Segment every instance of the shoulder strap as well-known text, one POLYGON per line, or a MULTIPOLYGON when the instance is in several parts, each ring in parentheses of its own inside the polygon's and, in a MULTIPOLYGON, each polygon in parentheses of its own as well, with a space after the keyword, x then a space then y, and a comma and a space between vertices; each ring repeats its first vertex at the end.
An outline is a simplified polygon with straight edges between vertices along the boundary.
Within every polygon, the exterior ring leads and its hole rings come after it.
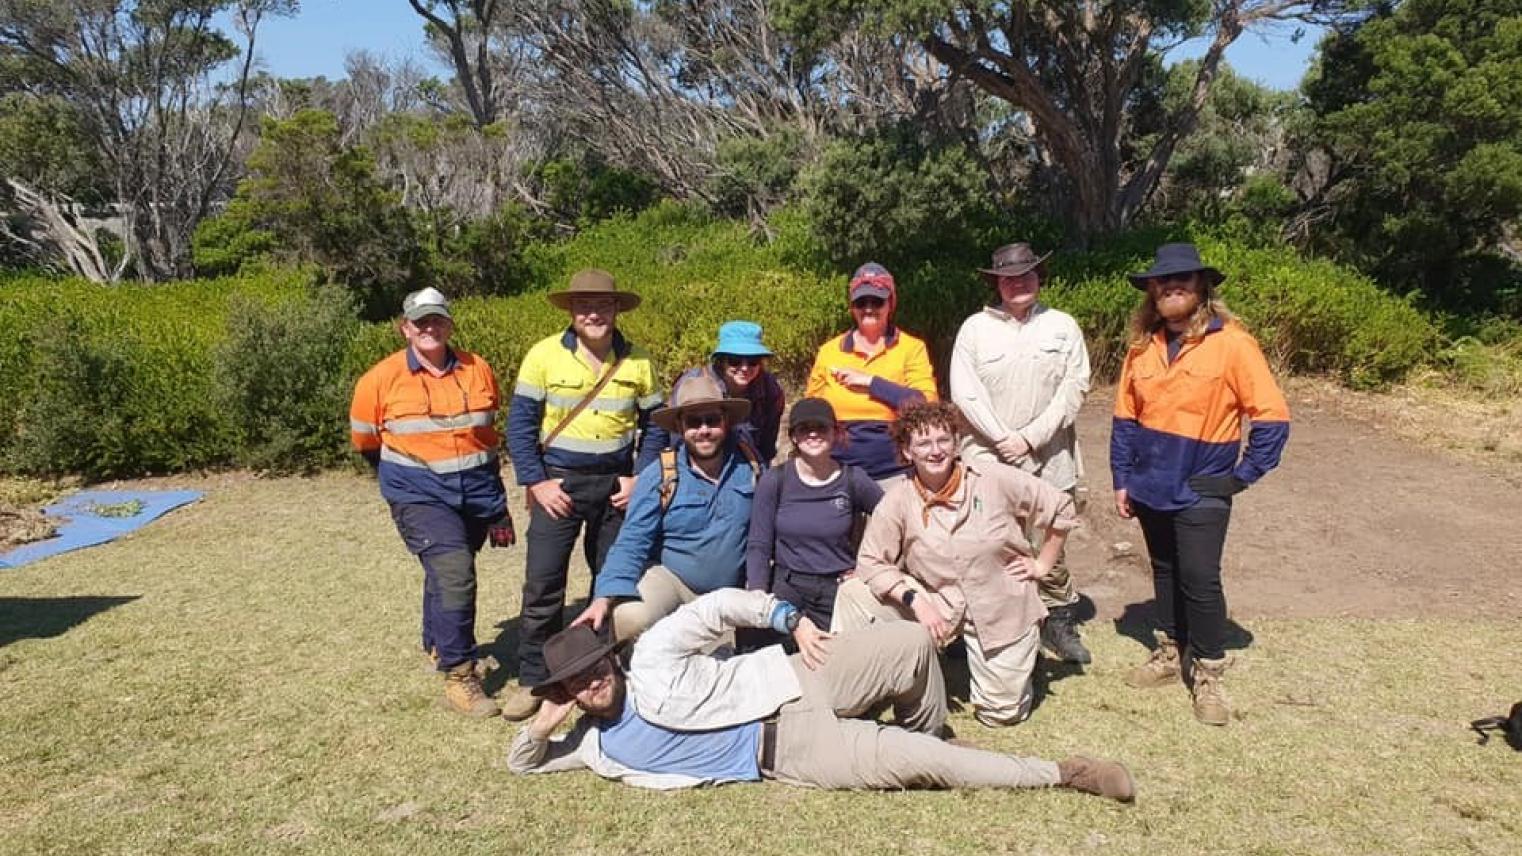
POLYGON ((548 447, 558 436, 598 395, 605 387, 620 367, 623 361, 623 357, 618 357, 612 364, 608 366, 599 380, 586 394, 541 441, 541 447, 548 447))
POLYGON ((737 439, 737 445, 743 456, 745 457, 753 475, 753 487, 758 483, 763 470, 758 454, 748 441, 742 439, 737 439))
POLYGON ((668 508, 675 494, 679 472, 677 465, 677 453, 675 448, 661 449, 659 456, 659 461, 661 469, 661 478, 659 490, 660 507, 663 512, 668 508))

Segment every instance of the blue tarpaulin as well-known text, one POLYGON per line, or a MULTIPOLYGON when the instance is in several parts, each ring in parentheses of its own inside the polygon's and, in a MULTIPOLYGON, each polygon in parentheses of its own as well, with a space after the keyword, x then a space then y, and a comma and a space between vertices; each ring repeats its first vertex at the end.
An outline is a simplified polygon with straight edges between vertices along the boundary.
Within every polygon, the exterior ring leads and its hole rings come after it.
POLYGON ((23 545, 0 555, 0 568, 14 568, 57 554, 108 542, 139 528, 172 510, 200 499, 204 494, 199 491, 118 491, 88 490, 72 495, 53 505, 43 508, 48 517, 66 518, 53 538, 23 545), (138 500, 144 505, 137 514, 124 517, 106 517, 91 512, 92 507, 117 505, 138 500))

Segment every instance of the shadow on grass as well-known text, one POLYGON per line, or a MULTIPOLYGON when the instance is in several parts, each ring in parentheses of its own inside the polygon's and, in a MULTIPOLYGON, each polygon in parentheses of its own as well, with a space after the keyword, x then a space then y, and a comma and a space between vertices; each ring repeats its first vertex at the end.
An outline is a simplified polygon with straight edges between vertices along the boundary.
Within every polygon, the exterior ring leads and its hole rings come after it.
POLYGON ((138 599, 140 595, 126 596, 88 596, 44 598, 0 597, 0 647, 28 638, 50 638, 60 636, 97 614, 138 599))
MULTIPOLYGON (((1120 617, 1113 621, 1118 634, 1133 639, 1150 651, 1156 646, 1153 632, 1155 625, 1154 601, 1128 604, 1120 617)), ((1229 618, 1226 627, 1226 637, 1224 647, 1228 650, 1242 650, 1248 648, 1253 642, 1255 638, 1251 631, 1229 618)))

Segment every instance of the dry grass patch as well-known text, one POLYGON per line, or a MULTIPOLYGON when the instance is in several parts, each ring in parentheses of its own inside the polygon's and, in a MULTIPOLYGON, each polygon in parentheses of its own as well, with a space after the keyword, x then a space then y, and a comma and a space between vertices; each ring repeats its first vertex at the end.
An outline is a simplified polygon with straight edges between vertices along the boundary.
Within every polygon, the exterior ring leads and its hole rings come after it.
MULTIPOLYGON (((229 480, 201 502, 112 544, 0 573, 0 853, 610 853, 1136 853, 1513 853, 1522 835, 1522 757, 1497 741, 1478 748, 1464 723, 1502 709, 1522 691, 1522 630, 1515 621, 1255 621, 1255 642, 1228 679, 1241 715, 1228 729, 1195 725, 1183 688, 1137 693, 1120 680, 1143 649, 1106 623, 1086 628, 1097 662, 1088 674, 1052 681, 1033 721, 1013 729, 986 731, 958 712, 957 731, 989 748, 1057 757, 1079 749, 1121 758, 1137 773, 1141 802, 1131 809, 1066 792, 823 793, 767 784, 670 794, 644 792, 580 774, 514 778, 501 763, 513 725, 463 721, 438 709, 439 680, 425 672, 417 644, 418 568, 403 550, 371 482, 343 474, 311 479, 229 480)), ((522 577, 523 548, 482 554, 479 633, 505 655, 522 577)))

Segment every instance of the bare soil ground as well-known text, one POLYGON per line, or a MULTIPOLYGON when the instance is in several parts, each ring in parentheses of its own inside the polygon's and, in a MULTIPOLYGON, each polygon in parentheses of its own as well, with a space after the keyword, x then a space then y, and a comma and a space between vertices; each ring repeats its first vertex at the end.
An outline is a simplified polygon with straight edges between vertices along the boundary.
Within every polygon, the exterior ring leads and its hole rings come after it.
MULTIPOLYGON (((1435 426, 1460 417, 1432 406, 1414 414, 1399 398, 1350 394, 1321 384, 1299 383, 1289 386, 1293 424, 1282 466, 1236 499, 1222 572, 1233 617, 1522 617, 1522 486, 1513 456, 1439 449, 1404 437, 1436 438, 1435 426), (1390 430, 1398 412, 1401 431, 1390 430)), ((1114 513, 1108 461, 1112 389, 1094 392, 1079 419, 1091 500, 1069 550, 1069 565, 1101 618, 1113 618, 1151 598, 1151 580, 1140 528, 1114 513)))

